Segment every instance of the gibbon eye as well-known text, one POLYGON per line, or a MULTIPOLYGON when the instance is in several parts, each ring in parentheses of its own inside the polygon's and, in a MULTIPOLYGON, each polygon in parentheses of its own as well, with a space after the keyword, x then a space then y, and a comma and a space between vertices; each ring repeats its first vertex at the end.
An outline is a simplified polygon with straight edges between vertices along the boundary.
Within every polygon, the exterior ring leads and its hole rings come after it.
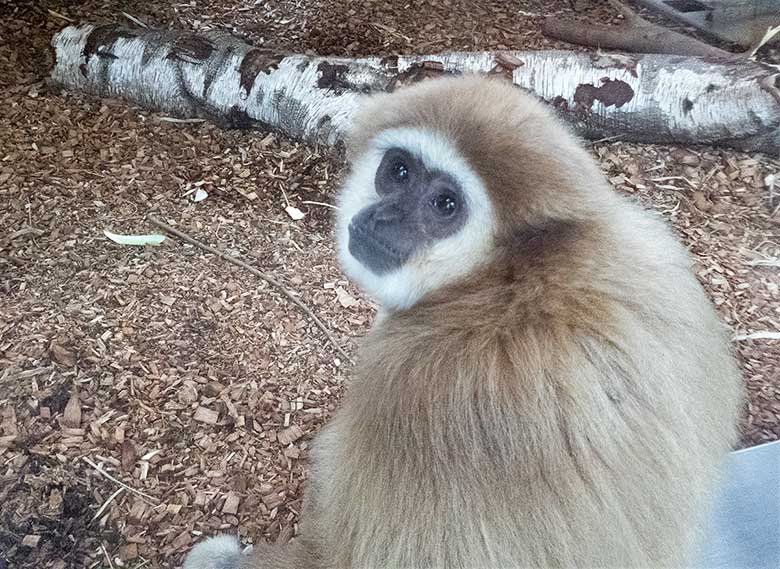
POLYGON ((401 160, 397 160, 399 161, 394 162, 390 169, 391 175, 393 179, 396 183, 403 184, 407 182, 409 178, 409 170, 406 164, 401 160))
POLYGON ((433 198, 431 205, 436 209, 437 213, 443 217, 449 217, 454 214, 457 208, 457 200, 451 195, 446 193, 442 193, 433 198))

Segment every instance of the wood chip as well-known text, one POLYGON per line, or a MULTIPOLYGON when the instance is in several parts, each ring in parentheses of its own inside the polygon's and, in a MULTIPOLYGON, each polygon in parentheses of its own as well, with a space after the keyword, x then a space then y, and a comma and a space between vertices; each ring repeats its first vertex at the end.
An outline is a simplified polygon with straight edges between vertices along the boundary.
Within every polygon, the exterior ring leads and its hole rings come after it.
POLYGON ((185 530, 176 536, 170 545, 176 550, 184 548, 192 542, 192 538, 189 532, 185 530))
POLYGON ((277 493, 273 493, 262 497, 262 502, 267 508, 272 509, 277 507, 284 503, 284 499, 277 493))
POLYGON ((348 293, 343 287, 338 287, 336 290, 337 299, 340 305, 345 308, 349 308, 359 304, 359 301, 348 293))
POLYGON ((507 53, 499 53, 495 58, 496 63, 497 63, 503 67, 512 70, 516 68, 524 66, 525 64, 523 61, 512 55, 507 53))
POLYGON ((82 416, 81 405, 77 391, 74 391, 71 396, 64 410, 62 418, 62 424, 67 427, 74 428, 79 428, 82 416))
POLYGON ((278 433, 277 434, 277 440, 281 445, 286 446, 296 441, 302 437, 304 433, 301 428, 296 425, 293 425, 288 428, 278 433))
POLYGON ((238 513, 238 509, 240 501, 240 497, 235 493, 230 492, 227 496, 223 505, 222 512, 226 514, 230 514, 234 515, 238 513))
POLYGON ((56 343, 52 343, 50 347, 50 356, 53 361, 65 367, 73 367, 76 363, 76 358, 74 353, 56 343))
POLYGON ((131 440, 125 439, 121 446, 121 465, 123 470, 127 471, 131 471, 135 464, 137 455, 135 446, 131 440))
POLYGON ((217 411, 212 410, 205 407, 199 406, 196 410, 193 418, 197 421, 213 425, 218 422, 219 414, 217 411))
POLYGON ((130 543, 125 545, 124 545, 119 548, 119 556, 123 561, 127 561, 138 558, 139 554, 138 549, 138 545, 134 543, 130 543))
POLYGON ((22 545, 28 547, 32 548, 36 548, 40 542, 41 536, 30 534, 24 536, 22 540, 22 545))

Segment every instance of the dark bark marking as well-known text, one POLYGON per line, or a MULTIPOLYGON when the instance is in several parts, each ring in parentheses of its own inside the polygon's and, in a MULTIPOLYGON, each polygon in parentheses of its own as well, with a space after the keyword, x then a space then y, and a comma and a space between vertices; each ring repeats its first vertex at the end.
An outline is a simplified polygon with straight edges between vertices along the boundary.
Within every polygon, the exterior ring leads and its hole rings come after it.
POLYGON ((317 125, 317 136, 318 142, 327 143, 329 138, 335 127, 332 122, 332 119, 330 115, 325 114, 318 120, 317 125))
POLYGON ((444 65, 440 62, 431 60, 428 60, 413 64, 405 71, 397 74, 395 84, 393 84, 393 89, 399 85, 418 82, 430 78, 438 77, 446 73, 455 74, 459 72, 453 71, 449 72, 445 71, 444 65))
POLYGON ((706 89, 706 93, 710 93, 718 89, 718 86, 717 86, 713 84, 709 84, 706 89))
POLYGON ((397 84, 397 57, 383 59, 388 66, 396 66, 389 70, 378 70, 371 66, 363 76, 359 72, 360 66, 351 67, 347 65, 325 61, 321 61, 317 67, 318 74, 317 87, 325 90, 329 90, 338 95, 348 92, 368 94, 381 91, 392 92, 397 84), (363 77, 361 82, 354 79, 363 77))
POLYGON ((130 39, 138 37, 138 33, 116 25, 105 25, 94 28, 88 35, 83 52, 85 62, 79 66, 79 70, 83 77, 88 77, 88 70, 87 66, 90 59, 93 55, 99 57, 104 60, 112 60, 118 58, 110 50, 113 46, 116 40, 121 38, 130 39))
POLYGON ((564 111, 568 111, 569 107, 567 99, 561 96, 556 96, 551 102, 552 106, 557 109, 564 111))
POLYGON ((346 81, 345 76, 349 69, 348 66, 340 64, 334 64, 324 61, 319 64, 317 70, 319 74, 317 85, 320 88, 333 90, 337 94, 342 94, 345 90, 349 90, 350 84, 346 81))
POLYGON ((398 67, 398 63, 399 59, 398 56, 387 56, 380 59, 380 65, 389 71, 397 74, 398 67))
POLYGON ((240 84, 240 88, 249 93, 258 75, 262 72, 268 74, 274 70, 278 69, 278 65, 284 57, 283 55, 274 54, 273 52, 256 48, 248 51, 242 60, 239 66, 240 84))
POLYGON ((693 100, 692 102, 688 97, 684 98, 682 104, 683 111, 686 115, 687 114, 693 109, 694 105, 693 100))
POLYGON ((219 52, 219 58, 212 58, 206 62, 207 68, 204 76, 203 97, 207 97, 210 88, 216 78, 222 74, 224 68, 227 64, 235 51, 235 47, 229 44, 225 49, 219 52))
POLYGON ((292 97, 287 96, 286 87, 282 87, 273 93, 271 103, 279 118, 279 124, 275 126, 275 129, 292 136, 308 139, 315 133, 307 132, 305 129, 309 115, 307 108, 302 105, 299 101, 292 97))
POLYGON ((591 84, 581 84, 575 89, 574 100, 579 108, 589 111, 592 107, 594 101, 599 101, 606 107, 614 106, 618 109, 634 98, 634 91, 626 82, 619 80, 613 80, 605 77, 601 79, 602 85, 598 87, 591 84))
POLYGON ((214 44, 208 38, 194 34, 190 34, 178 37, 174 41, 171 49, 167 56, 168 59, 176 59, 188 63, 199 64, 208 59, 216 48, 214 44))
POLYGON ((159 48, 157 45, 152 45, 151 42, 144 42, 141 63, 142 66, 146 66, 152 58, 156 53, 159 48))
POLYGON ((91 56, 96 54, 104 56, 111 55, 109 50, 114 44, 116 40, 121 38, 130 39, 138 37, 138 34, 133 31, 114 25, 105 25, 97 27, 91 31, 87 38, 83 53, 86 60, 89 60, 91 56))

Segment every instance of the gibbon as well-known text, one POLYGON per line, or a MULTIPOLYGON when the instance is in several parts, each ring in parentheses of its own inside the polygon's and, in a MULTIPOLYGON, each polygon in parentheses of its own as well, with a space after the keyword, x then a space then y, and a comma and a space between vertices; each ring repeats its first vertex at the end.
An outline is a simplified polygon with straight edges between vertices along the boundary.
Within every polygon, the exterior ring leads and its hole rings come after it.
POLYGON ((258 545, 246 556, 233 537, 220 536, 198 545, 185 561, 185 569, 444 569, 683 567, 689 562, 721 463, 734 442, 742 389, 724 328, 691 271, 689 256, 662 220, 612 190, 593 159, 543 104, 504 81, 463 76, 431 80, 371 98, 355 120, 347 149, 352 168, 341 193, 336 228, 338 252, 345 273, 382 304, 380 314, 361 349, 355 374, 339 411, 316 439, 298 539, 282 547, 258 545))

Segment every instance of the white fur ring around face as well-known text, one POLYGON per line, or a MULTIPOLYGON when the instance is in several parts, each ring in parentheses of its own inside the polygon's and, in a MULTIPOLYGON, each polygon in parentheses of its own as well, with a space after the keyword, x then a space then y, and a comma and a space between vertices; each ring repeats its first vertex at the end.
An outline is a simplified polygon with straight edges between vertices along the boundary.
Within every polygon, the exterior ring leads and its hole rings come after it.
POLYGON ((224 535, 220 535, 208 539, 197 544, 188 554, 183 565, 183 569, 237 569, 240 557, 242 554, 240 543, 234 536, 224 535))

